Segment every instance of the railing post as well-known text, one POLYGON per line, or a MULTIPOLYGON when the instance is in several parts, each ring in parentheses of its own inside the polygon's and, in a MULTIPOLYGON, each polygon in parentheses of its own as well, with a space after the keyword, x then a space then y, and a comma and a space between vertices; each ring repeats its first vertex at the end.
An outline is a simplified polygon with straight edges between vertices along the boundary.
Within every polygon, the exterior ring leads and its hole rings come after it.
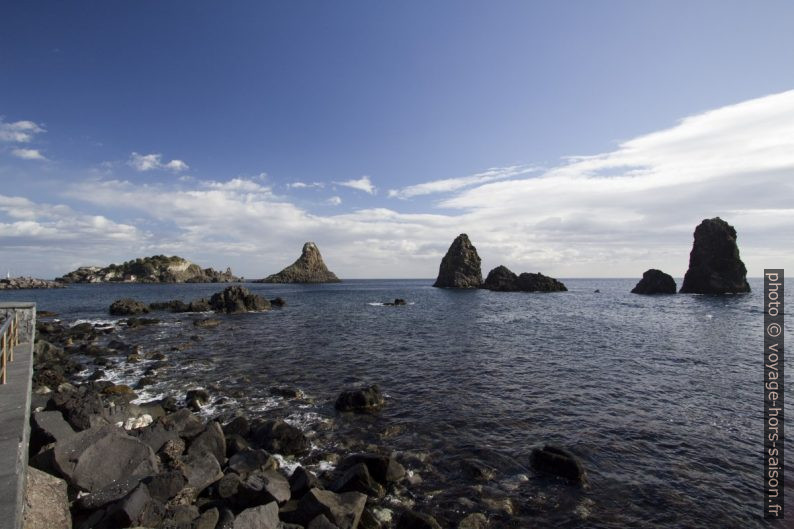
POLYGON ((6 335, 7 334, 3 333, 2 338, 2 379, 1 383, 6 384, 7 361, 6 348, 6 335))

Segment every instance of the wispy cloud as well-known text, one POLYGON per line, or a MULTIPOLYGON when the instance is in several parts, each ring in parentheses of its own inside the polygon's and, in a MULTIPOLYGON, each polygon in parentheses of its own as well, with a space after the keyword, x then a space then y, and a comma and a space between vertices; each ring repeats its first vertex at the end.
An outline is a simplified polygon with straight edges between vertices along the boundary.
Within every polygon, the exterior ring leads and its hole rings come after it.
POLYGON ((38 149, 16 148, 11 150, 11 154, 16 157, 26 160, 48 160, 38 149))
POLYGON ((309 183, 299 181, 290 183, 286 184, 287 189, 312 189, 310 188, 320 189, 324 188, 324 184, 321 182, 313 182, 309 183))
POLYGON ((31 141, 35 135, 45 132, 44 128, 32 121, 25 120, 7 123, 0 116, 0 142, 21 143, 27 143, 31 141))
POLYGON ((162 162, 162 155, 158 153, 146 154, 144 155, 133 151, 127 163, 136 170, 142 172, 154 170, 166 170, 174 172, 180 172, 188 170, 189 166, 182 160, 174 159, 167 162, 162 162))
POLYGON ((326 203, 330 205, 337 206, 342 204, 342 200, 341 197, 337 196, 332 196, 326 200, 326 203))
POLYGON ((339 182, 334 182, 335 184, 351 188, 362 191, 371 195, 375 194, 377 190, 375 186, 372 183, 369 177, 365 175, 358 179, 353 179, 345 181, 339 182))
MULTIPOLYGON (((81 212, 65 211, 56 220, 42 217, 55 206, 14 199, 0 208, 0 229, 28 233, 14 237, 18 248, 46 247, 46 263, 74 262, 91 236, 58 241, 57 235, 70 233, 72 223, 85 231, 96 211, 112 224, 107 231, 121 238, 114 248, 131 258, 130 250, 182 254, 207 266, 231 267, 248 277, 261 277, 281 269, 304 241, 316 239, 330 268, 343 277, 432 277, 437 273, 439 260, 456 234, 467 231, 482 257, 484 271, 502 263, 518 271, 538 271, 560 277, 591 276, 640 276, 645 269, 655 267, 679 277, 685 271, 694 227, 704 218, 720 215, 737 227, 742 255, 751 275, 758 275, 768 263, 794 267, 794 258, 788 250, 794 242, 794 90, 709 111, 683 119, 669 128, 631 139, 604 153, 569 158, 539 174, 504 168, 478 174, 479 181, 448 191, 436 208, 412 214, 372 205, 358 210, 314 213, 275 193, 271 187, 254 178, 142 184, 100 178, 64 184, 64 191, 81 212)), ((113 243, 106 235, 103 244, 113 243)))
POLYGON ((435 180, 398 189, 390 189, 387 196, 405 199, 417 196, 439 193, 448 193, 469 187, 538 171, 538 167, 526 165, 515 165, 511 166, 491 168, 485 171, 468 176, 435 180))

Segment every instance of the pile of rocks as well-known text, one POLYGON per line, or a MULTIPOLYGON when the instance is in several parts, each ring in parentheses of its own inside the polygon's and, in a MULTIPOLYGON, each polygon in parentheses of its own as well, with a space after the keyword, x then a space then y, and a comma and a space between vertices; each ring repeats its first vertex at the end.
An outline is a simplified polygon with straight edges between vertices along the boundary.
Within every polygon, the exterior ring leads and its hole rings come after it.
POLYGON ((38 289, 65 288, 64 284, 60 282, 20 276, 20 277, 0 279, 0 289, 6 289, 10 290, 15 289, 38 289))

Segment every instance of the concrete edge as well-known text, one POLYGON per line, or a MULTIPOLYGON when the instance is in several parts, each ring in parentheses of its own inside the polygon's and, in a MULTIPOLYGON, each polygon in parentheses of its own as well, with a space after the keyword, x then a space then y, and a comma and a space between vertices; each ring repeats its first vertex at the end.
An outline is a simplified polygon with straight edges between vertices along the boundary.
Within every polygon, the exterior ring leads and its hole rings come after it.
MULTIPOLYGON (((19 499, 16 511, 16 521, 15 528, 21 529, 23 524, 28 462, 28 451, 30 435, 30 410, 32 398, 32 385, 33 363, 34 339, 32 339, 26 348, 26 354, 30 355, 30 361, 27 374, 27 386, 24 407, 25 412, 22 436, 19 446, 17 456, 17 463, 19 470, 19 477, 17 486, 18 498, 19 499)), ((33 316, 35 323, 35 308, 33 316)))

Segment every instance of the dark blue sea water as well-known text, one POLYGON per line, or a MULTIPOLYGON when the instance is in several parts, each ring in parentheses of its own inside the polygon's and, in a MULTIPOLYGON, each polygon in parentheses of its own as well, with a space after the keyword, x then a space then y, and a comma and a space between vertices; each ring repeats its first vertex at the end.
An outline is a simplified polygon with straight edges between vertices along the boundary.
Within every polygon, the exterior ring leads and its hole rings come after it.
MULTIPOLYGON (((628 294, 637 280, 566 279, 569 293, 536 294, 432 289, 432 280, 352 281, 330 285, 245 285, 268 298, 283 296, 289 305, 264 313, 223 316, 219 329, 196 329, 190 322, 197 315, 161 313, 162 325, 119 331, 128 342, 141 345, 145 352, 164 351, 177 367, 164 373, 142 396, 181 395, 190 387, 212 387, 214 403, 205 413, 226 415, 243 406, 251 415, 279 413, 310 431, 317 449, 334 451, 348 435, 397 451, 408 461, 426 460, 427 466, 416 466, 424 482, 415 486, 418 506, 465 513, 465 496, 491 496, 504 524, 517 527, 762 527, 762 320, 761 280, 751 280, 752 294, 716 297, 691 295, 643 296, 628 294), (583 459, 591 486, 586 491, 535 475, 527 463, 531 449, 549 441, 567 447, 583 459), (332 403, 342 388, 377 382, 388 396, 386 408, 376 417, 336 416, 332 403), (270 388, 281 384, 301 388, 314 402, 302 404, 271 397, 270 388), (496 470, 492 482, 473 482, 461 462, 474 458, 496 470), (399 308, 379 305, 399 296, 411 304, 399 308)), ((121 285, 75 285, 63 290, 0 292, 0 300, 35 300, 40 309, 56 311, 62 320, 116 320, 106 314, 112 300, 128 296, 148 302, 178 298, 186 301, 222 290, 222 285, 121 285)), ((119 366, 113 380, 134 384, 143 366, 119 366)))

